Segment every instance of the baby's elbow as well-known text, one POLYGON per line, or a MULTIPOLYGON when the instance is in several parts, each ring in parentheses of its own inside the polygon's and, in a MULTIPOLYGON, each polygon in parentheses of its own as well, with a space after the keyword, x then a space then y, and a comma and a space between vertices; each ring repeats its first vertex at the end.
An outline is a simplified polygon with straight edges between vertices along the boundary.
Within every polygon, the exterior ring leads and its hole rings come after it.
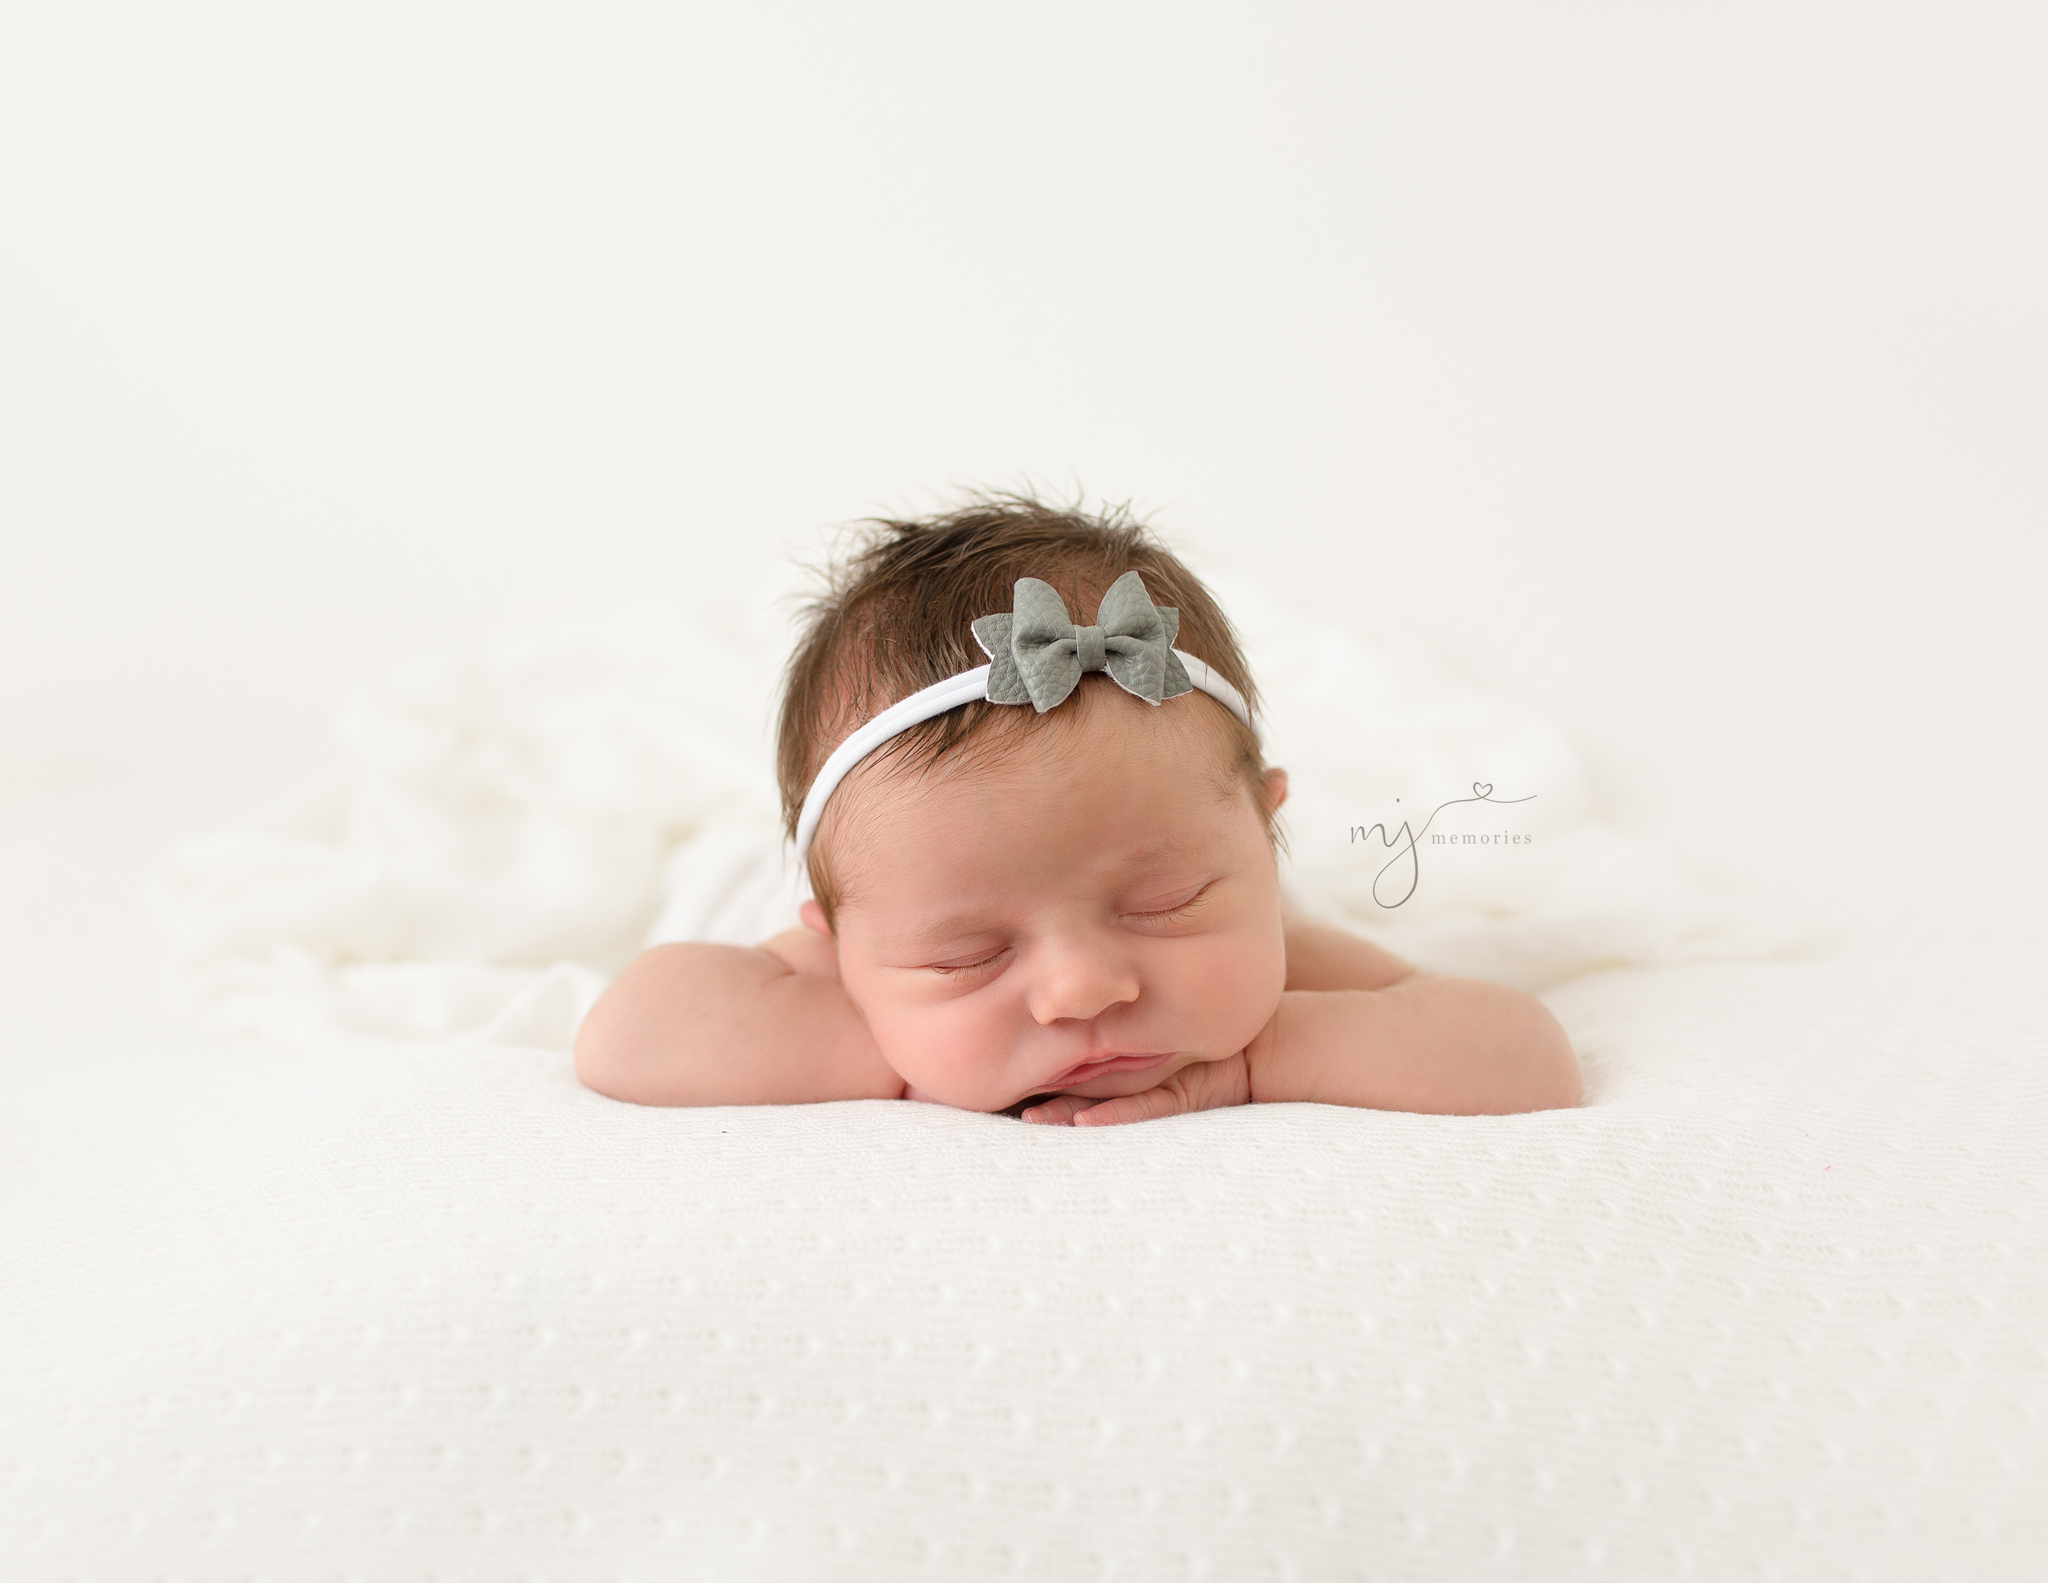
POLYGON ((1580 1067, 1566 1032, 1547 1008, 1532 996, 1505 986, 1488 985, 1483 992, 1491 1012, 1488 1032, 1493 1058, 1484 1065, 1486 1094, 1478 1109, 1492 1114, 1518 1114, 1577 1107, 1582 1096, 1580 1067))
POLYGON ((1577 1108, 1582 1099, 1582 1073, 1569 1039, 1559 1022, 1539 1003, 1535 1003, 1540 1020, 1532 1046, 1528 1075, 1530 1094, 1527 1109, 1531 1111, 1577 1108))
POLYGON ((1569 1045, 1566 1041, 1558 1053, 1547 1063, 1538 1086, 1540 1095, 1533 1109, 1544 1110, 1578 1108, 1582 1098, 1582 1075, 1577 1061, 1569 1045))
POLYGON ((761 978, 785 977, 788 971, 756 951, 705 943, 673 943, 650 948, 626 968, 590 1008, 573 1041, 572 1066, 581 1084, 610 1098, 641 1105, 690 1106, 764 1102, 759 1076, 745 1059, 747 1015, 756 1012, 761 978))
POLYGON ((581 1085, 607 1097, 630 1102, 644 1102, 639 1099, 636 1067, 632 1057, 632 1041, 609 997, 600 997, 585 1017, 575 1036, 572 1051, 573 1070, 581 1085))
POLYGON ((677 1090, 679 1073, 673 1031, 665 1027, 668 992, 678 964, 665 959, 677 953, 672 946, 643 955, 598 997, 578 1028, 571 1052, 576 1078, 589 1089, 610 1098, 636 1104, 671 1105, 688 1101, 677 1090))

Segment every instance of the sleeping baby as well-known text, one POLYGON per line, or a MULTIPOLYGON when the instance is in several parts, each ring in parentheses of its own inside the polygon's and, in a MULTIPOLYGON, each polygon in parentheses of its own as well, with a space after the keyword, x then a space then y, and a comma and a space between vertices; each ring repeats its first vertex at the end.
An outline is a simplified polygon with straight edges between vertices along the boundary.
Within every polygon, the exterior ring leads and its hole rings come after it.
POLYGON ((1263 763, 1253 682, 1231 626, 1201 583, 1142 526, 1001 496, 932 519, 879 523, 812 605, 785 680, 777 757, 785 820, 812 889, 796 927, 753 948, 704 943, 661 944, 634 961, 593 1007, 576 1037, 576 1072, 594 1090, 640 1104, 717 1105, 905 1097, 1056 1125, 1099 1126, 1248 1102, 1295 1101, 1462 1115, 1574 1106, 1581 1084, 1570 1042, 1540 1002, 1504 985, 1424 974, 1363 939, 1286 916, 1275 859, 1287 774, 1263 763))

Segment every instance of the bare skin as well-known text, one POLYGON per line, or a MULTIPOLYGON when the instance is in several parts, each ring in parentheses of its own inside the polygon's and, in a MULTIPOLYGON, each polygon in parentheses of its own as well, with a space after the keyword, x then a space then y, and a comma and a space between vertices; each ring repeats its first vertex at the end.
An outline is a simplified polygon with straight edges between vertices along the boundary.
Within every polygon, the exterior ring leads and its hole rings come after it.
MULTIPOLYGON (((1355 935, 1282 918, 1274 856, 1250 788, 1225 774, 1207 698, 1147 706, 1101 682, 1067 705, 1029 753, 906 779, 864 766, 836 792, 820 841, 830 840, 843 895, 830 922, 815 901, 804 904, 803 925, 752 948, 684 943, 646 951, 598 1001, 576 1040, 578 1077, 603 1094, 644 1104, 709 1105, 909 1097, 990 1112, 1015 1108, 1032 1124, 1108 1125, 1248 1102, 1294 1101, 1453 1114, 1498 1114, 1575 1105, 1580 1095, 1578 1064, 1556 1020, 1533 998, 1502 985, 1427 975, 1355 935)), ((1261 793, 1277 809, 1287 783, 1269 770, 1261 793)))

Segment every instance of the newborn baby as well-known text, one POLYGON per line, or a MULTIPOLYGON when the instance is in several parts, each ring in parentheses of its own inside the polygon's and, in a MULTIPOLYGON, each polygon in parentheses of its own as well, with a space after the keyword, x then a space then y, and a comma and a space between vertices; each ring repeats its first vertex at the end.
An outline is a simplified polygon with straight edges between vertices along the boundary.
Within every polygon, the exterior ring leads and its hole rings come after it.
POLYGON ((753 949, 695 942, 647 950, 594 1005, 575 1041, 577 1075, 596 1091, 638 1103, 708 1105, 910 1097, 1047 1124, 1103 1125, 1263 1100, 1467 1114, 1518 1112, 1577 1104, 1579 1070, 1563 1030, 1535 999, 1502 985, 1426 975, 1359 937, 1286 918, 1277 877, 1275 816, 1286 798, 1286 772, 1263 764, 1252 681, 1230 625, 1200 582, 1141 526, 1002 497, 929 520, 881 523, 813 605, 785 684, 777 756, 786 822, 813 888, 797 927, 753 949))

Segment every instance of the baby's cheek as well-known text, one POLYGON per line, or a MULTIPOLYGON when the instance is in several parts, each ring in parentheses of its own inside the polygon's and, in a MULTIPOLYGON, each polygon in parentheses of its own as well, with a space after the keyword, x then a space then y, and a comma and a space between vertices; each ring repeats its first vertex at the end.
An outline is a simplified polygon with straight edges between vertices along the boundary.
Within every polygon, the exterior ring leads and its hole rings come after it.
POLYGON ((1017 1097, 1004 1090, 1003 1056, 1009 1045, 1000 1025, 1000 1011, 987 996, 930 997, 898 975, 873 969, 858 952, 841 952, 841 981, 890 1069, 921 1096, 963 1109, 1000 1109, 1017 1097))
POLYGON ((1204 942, 1205 949, 1189 962, 1184 981, 1191 1000, 1222 1041, 1240 1047, 1262 1030, 1278 1005, 1285 981, 1284 951, 1269 948, 1261 937, 1204 942))
POLYGON ((912 1082, 916 1081, 899 1062, 898 1055, 908 1048, 905 1036, 910 1019, 906 1017, 906 1008, 887 995, 879 992, 876 985, 856 971, 851 971, 842 963, 841 982, 884 1058, 899 1077, 912 1082))
POLYGON ((926 1097, 963 1109, 999 1108, 1014 1096, 992 1097, 1001 1043, 955 1004, 912 1008, 896 1007, 869 1016, 869 1029, 891 1070, 926 1097))
POLYGON ((903 1008, 862 1003, 857 997, 856 1002, 881 1053, 894 1071, 911 1083, 920 1081, 913 1070, 921 1064, 916 1058, 921 1043, 917 1037, 917 1017, 903 1008))

